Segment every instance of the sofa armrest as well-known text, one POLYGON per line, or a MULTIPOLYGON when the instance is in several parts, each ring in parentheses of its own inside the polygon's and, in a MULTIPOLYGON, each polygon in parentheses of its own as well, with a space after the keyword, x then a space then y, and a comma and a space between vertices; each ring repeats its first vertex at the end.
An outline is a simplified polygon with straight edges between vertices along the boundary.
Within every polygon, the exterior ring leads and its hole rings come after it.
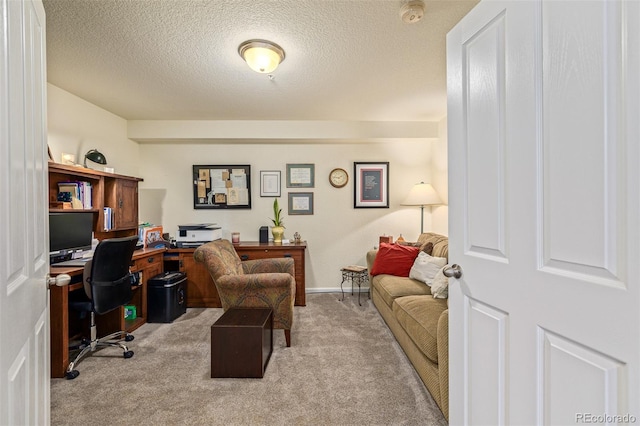
POLYGON ((449 313, 447 308, 440 315, 437 327, 437 338, 439 381, 440 388, 441 406, 443 413, 448 421, 449 417, 449 338, 449 313))
POLYGON ((373 277, 371 273, 375 258, 378 252, 378 249, 374 249, 369 251, 368 251, 366 255, 366 259, 368 270, 369 286, 371 290, 372 287, 373 277))
POLYGON ((379 250, 375 249, 367 252, 366 257, 367 264, 369 272, 372 270, 373 264, 378 251, 379 250))

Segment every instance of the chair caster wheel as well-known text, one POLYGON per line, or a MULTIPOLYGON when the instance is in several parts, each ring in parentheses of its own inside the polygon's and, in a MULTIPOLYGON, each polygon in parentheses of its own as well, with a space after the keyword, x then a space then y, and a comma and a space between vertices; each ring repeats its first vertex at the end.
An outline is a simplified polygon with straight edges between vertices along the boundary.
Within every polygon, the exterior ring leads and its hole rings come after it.
POLYGON ((79 376, 79 371, 75 370, 73 370, 65 373, 65 376, 67 380, 72 380, 79 376))
POLYGON ((130 342, 130 341, 134 340, 135 336, 131 335, 132 334, 127 334, 124 339, 126 342, 130 342))
POLYGON ((125 359, 128 358, 129 358, 133 357, 134 353, 134 352, 129 350, 129 351, 124 352, 123 355, 125 359))

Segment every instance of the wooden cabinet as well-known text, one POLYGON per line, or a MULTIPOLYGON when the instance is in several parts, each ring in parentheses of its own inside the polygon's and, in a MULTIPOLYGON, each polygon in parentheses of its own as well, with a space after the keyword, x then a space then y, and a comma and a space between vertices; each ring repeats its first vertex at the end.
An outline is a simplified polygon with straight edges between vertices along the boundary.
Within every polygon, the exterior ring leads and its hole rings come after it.
POLYGON ((134 294, 133 298, 129 304, 136 306, 137 314, 138 318, 134 320, 126 320, 124 326, 126 330, 130 332, 146 322, 147 318, 147 284, 149 279, 163 272, 163 257, 164 249, 145 249, 138 251, 134 259, 131 271, 135 273, 139 273, 140 279, 140 284, 134 294))
MULTIPOLYGON (((222 307, 217 290, 209 273, 204 264, 196 263, 193 255, 195 248, 185 248, 183 249, 169 249, 165 255, 165 262, 164 269, 184 272, 187 276, 187 307, 222 307)), ((306 306, 305 287, 305 255, 306 243, 294 244, 281 244, 250 242, 242 242, 233 245, 242 260, 263 259, 267 258, 290 257, 294 259, 295 265, 296 295, 295 306, 306 306)))
POLYGON ((97 239, 101 240, 105 238, 133 235, 137 233, 138 221, 138 182, 143 180, 140 178, 109 173, 77 166, 73 166, 54 163, 49 163, 49 199, 50 211, 58 211, 60 206, 57 200, 58 192, 58 182, 72 182, 85 181, 90 183, 92 196, 92 207, 89 211, 95 212, 94 227, 94 232, 97 239), (111 207, 113 217, 113 228, 109 231, 104 231, 104 207, 111 207))
POLYGON ((105 179, 105 206, 112 208, 113 214, 113 230, 137 229, 138 225, 138 181, 124 178, 105 179))
POLYGON ((170 249, 165 255, 164 269, 167 271, 178 271, 186 273, 187 282, 187 307, 195 307, 218 308, 222 306, 216 287, 207 269, 202 264, 196 263, 193 257, 194 248, 186 249, 170 249))

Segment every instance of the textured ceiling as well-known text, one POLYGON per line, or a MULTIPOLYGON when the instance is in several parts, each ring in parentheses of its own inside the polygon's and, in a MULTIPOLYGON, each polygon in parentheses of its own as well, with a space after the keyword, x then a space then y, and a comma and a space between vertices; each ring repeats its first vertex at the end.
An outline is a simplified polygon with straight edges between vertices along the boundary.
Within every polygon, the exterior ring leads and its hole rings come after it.
POLYGON ((119 0, 43 0, 47 16, 48 82, 128 120, 264 120, 425 121, 438 120, 446 115, 446 80, 445 35, 478 1, 426 1, 426 12, 422 21, 405 25, 398 13, 405 1, 397 0, 119 0), (238 44, 253 37, 272 40, 284 48, 287 58, 274 73, 274 80, 250 70, 237 53, 238 44))

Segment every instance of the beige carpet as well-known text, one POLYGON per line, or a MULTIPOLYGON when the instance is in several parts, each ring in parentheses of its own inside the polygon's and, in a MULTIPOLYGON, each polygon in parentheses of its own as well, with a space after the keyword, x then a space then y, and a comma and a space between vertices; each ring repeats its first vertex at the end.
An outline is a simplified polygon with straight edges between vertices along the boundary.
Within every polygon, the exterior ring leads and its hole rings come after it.
POLYGON ((282 330, 274 331, 274 351, 263 379, 210 379, 210 326, 222 313, 222 309, 190 309, 172 324, 145 324, 133 334, 137 337, 130 345, 136 356, 125 360, 116 349, 105 349, 79 363, 80 376, 74 380, 51 379, 51 419, 53 425, 176 425, 180 424, 213 425, 446 425, 444 418, 370 300, 364 299, 362 308, 358 305, 356 296, 348 296, 341 303, 339 294, 308 294, 306 307, 296 307, 291 348, 286 348, 282 330))

